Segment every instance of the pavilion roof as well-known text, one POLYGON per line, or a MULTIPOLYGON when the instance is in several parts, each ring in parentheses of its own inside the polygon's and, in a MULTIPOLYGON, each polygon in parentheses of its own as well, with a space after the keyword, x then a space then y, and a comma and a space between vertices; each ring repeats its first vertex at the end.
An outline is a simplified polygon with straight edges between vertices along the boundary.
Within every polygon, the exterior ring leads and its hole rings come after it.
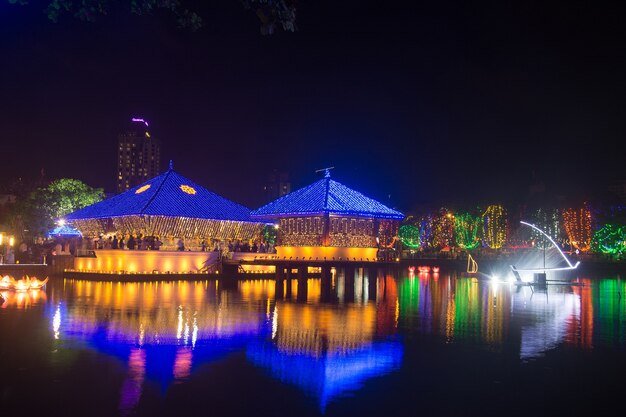
POLYGON ((262 219, 300 215, 333 214, 339 215, 371 217, 402 220, 405 216, 401 212, 394 210, 381 203, 330 178, 328 172, 325 178, 321 179, 306 187, 297 190, 277 199, 262 207, 251 212, 252 218, 262 219))
POLYGON ((218 195, 195 183, 189 179, 175 172, 171 167, 168 171, 147 181, 140 185, 120 194, 74 212, 66 216, 66 220, 74 220, 97 219, 139 215, 179 217, 218 220, 243 221, 251 221, 249 209, 218 195))

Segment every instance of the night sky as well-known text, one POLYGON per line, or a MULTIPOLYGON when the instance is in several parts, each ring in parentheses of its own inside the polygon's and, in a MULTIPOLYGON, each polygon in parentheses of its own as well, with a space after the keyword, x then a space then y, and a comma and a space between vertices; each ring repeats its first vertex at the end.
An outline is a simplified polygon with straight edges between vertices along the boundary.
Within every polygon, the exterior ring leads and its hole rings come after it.
POLYGON ((609 181, 623 176, 626 117, 626 36, 622 10, 595 2, 496 1, 378 2, 301 0, 298 6, 298 32, 260 36, 258 18, 235 0, 215 0, 199 9, 206 25, 198 32, 178 29, 170 15, 141 17, 119 12, 87 24, 66 15, 56 24, 47 20, 38 1, 28 6, 16 6, 0 0, 0 97, 1 180, 18 176, 35 177, 43 167, 48 177, 74 177, 109 191, 114 191, 117 135, 131 116, 145 117, 162 142, 163 170, 171 158, 178 172, 223 195, 254 208, 262 202, 262 183, 272 169, 289 171, 294 189, 320 177, 314 170, 335 165, 332 177, 404 211, 424 202, 479 202, 526 195, 533 173, 545 182, 551 193, 579 195, 606 188, 609 181))

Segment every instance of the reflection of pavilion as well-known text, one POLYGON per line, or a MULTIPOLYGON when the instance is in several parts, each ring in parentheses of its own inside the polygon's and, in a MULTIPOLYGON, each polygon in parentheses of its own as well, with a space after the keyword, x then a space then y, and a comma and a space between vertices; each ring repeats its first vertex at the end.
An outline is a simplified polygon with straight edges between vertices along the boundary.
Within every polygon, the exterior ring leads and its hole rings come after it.
POLYGON ((382 341, 375 340, 377 329, 377 309, 373 303, 363 305, 353 304, 340 307, 329 305, 310 305, 285 302, 277 302, 272 317, 272 340, 250 344, 247 353, 249 359, 256 364, 268 369, 273 376, 286 383, 294 384, 317 399, 322 410, 334 398, 347 391, 358 389, 367 379, 390 372, 400 366, 402 355, 402 346, 399 342, 390 340, 382 341))
POLYGON ((128 365, 127 377, 121 388, 120 410, 124 413, 131 411, 139 401, 145 380, 155 381, 164 389, 173 381, 185 380, 190 376, 194 368, 202 364, 219 358, 233 351, 242 350, 250 339, 264 333, 265 313, 253 303, 242 304, 230 299, 232 293, 220 290, 218 281, 185 282, 116 283, 65 280, 63 288, 55 287, 49 291, 51 300, 49 315, 55 339, 68 340, 116 357, 128 365), (69 303, 56 301, 60 299, 73 301, 69 303))

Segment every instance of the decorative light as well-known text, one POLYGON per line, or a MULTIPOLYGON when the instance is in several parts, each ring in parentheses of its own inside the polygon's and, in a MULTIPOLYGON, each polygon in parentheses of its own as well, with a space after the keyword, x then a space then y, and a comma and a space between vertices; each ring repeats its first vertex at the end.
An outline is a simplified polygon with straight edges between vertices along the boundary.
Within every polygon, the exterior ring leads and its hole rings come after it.
POLYGON ((196 190, 192 187, 187 185, 182 184, 184 185, 180 185, 180 189, 184 192, 191 195, 195 195, 196 194, 196 190))
POLYGON ((593 236, 592 231, 592 219, 591 212, 588 206, 584 205, 582 208, 570 208, 563 211, 562 215, 564 228, 566 232, 570 245, 580 251, 585 252, 589 251, 591 247, 591 241, 593 236))
MULTIPOLYGON (((561 239, 560 217, 557 209, 545 209, 541 208, 536 210, 533 216, 534 223, 541 231, 549 236, 555 241, 561 239)), ((532 229, 531 236, 537 248, 546 248, 550 247, 550 243, 546 241, 544 235, 536 229, 532 229)))
POLYGON ((139 194, 144 192, 150 188, 151 186, 151 184, 147 184, 142 186, 135 191, 135 194, 139 194))
POLYGON ((505 209, 500 205, 489 205, 486 209, 482 216, 483 224, 483 237, 485 245, 493 249, 499 249, 503 247, 506 242, 507 233, 506 232, 507 222, 505 209))
POLYGON ((149 126, 147 121, 145 119, 141 118, 136 118, 134 117, 130 120, 133 122, 139 122, 144 123, 147 128, 149 126))
POLYGON ((425 215, 420 218, 418 225, 420 232, 420 240, 422 247, 428 247, 432 246, 433 234, 433 230, 434 216, 430 215, 425 215))
POLYGON ((408 224, 400 226, 398 235, 403 244, 408 247, 414 249, 420 247, 420 229, 414 225, 408 224))
POLYGON ((457 214, 454 219, 455 223, 454 230, 454 235, 456 243, 461 249, 472 250, 479 246, 480 242, 478 234, 481 227, 481 221, 480 217, 467 213, 457 214))
POLYGON ((438 215, 434 218, 433 227, 433 236, 432 245, 436 248, 441 248, 452 245, 454 234, 454 216, 451 212, 444 208, 440 208, 438 215))
POLYGON ((591 248, 596 252, 619 256, 626 254, 626 226, 611 224, 606 224, 594 233, 591 243, 591 248))

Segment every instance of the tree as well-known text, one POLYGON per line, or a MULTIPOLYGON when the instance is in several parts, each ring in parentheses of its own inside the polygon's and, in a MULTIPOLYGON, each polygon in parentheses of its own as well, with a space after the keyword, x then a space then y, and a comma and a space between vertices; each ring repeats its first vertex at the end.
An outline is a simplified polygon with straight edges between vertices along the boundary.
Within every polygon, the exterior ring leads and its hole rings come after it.
MULTIPOLYGON (((82 21, 93 22, 100 16, 108 15, 112 10, 124 8, 136 15, 148 15, 158 12, 166 12, 173 16, 179 27, 195 31, 201 28, 204 22, 200 14, 192 8, 185 5, 191 2, 183 0, 47 0, 44 11, 50 20, 56 23, 63 14, 71 15, 82 21)), ((249 10, 253 10, 261 21, 261 34, 271 34, 280 26, 286 31, 295 31, 296 8, 294 0, 240 0, 244 7, 249 10)), ((29 4, 29 0, 8 0, 9 3, 24 5, 29 4)))
POLYGON ((454 234, 456 243, 461 249, 471 250, 477 248, 480 244, 479 231, 482 225, 482 219, 469 213, 463 213, 455 215, 454 220, 455 224, 454 229, 454 234))
POLYGON ((414 225, 410 224, 406 224, 399 227, 399 238, 403 244, 407 247, 411 249, 415 249, 420 247, 420 229, 414 225))
POLYGON ((102 189, 95 189, 78 180, 74 179, 63 178, 54 181, 48 185, 37 189, 29 194, 27 198, 22 204, 18 204, 17 208, 22 214, 22 221, 25 229, 29 231, 33 235, 43 235, 54 227, 55 222, 71 212, 95 203, 101 201, 104 197, 104 193, 102 189))

